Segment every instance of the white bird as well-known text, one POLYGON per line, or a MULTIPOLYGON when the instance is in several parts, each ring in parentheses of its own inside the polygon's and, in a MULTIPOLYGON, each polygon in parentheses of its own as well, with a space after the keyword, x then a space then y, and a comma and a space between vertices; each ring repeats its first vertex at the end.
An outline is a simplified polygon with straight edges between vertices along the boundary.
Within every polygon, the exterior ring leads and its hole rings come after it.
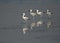
POLYGON ((25 16, 25 14, 24 12, 22 17, 26 22, 29 18, 25 16))
POLYGON ((47 25, 47 29, 48 27, 49 29, 52 24, 52 22, 50 21, 48 21, 47 25))
POLYGON ((43 23, 43 21, 38 21, 37 23, 37 27, 41 26, 43 23))
POLYGON ((24 28, 23 29, 23 34, 26 34, 26 31, 30 30, 26 27, 24 28))
POLYGON ((34 13, 32 9, 30 9, 30 13, 33 17, 33 21, 34 19, 35 14, 36 15, 35 11, 34 13))
POLYGON ((47 15, 50 17, 53 13, 49 10, 47 8, 47 15))
POLYGON ((30 9, 30 13, 33 17, 36 15, 35 11, 34 13, 32 9, 30 9))
POLYGON ((42 11, 36 10, 36 11, 38 15, 42 15, 44 13, 42 11))
POLYGON ((34 29, 32 28, 36 26, 36 23, 34 22, 32 23, 31 24, 31 29, 34 29))

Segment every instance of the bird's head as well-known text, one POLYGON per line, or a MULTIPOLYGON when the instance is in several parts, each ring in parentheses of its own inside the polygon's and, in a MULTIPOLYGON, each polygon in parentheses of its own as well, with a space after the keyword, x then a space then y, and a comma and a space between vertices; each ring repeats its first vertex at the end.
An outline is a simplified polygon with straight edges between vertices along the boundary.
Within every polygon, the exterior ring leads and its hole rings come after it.
POLYGON ((30 9, 30 12, 32 12, 32 9, 30 9))
POLYGON ((22 14, 25 15, 25 13, 22 14))
POLYGON ((49 9, 46 10, 49 11, 49 9))
POLYGON ((47 12, 51 12, 48 8, 47 11, 47 12))
POLYGON ((37 9, 36 11, 38 12, 40 10, 37 9))

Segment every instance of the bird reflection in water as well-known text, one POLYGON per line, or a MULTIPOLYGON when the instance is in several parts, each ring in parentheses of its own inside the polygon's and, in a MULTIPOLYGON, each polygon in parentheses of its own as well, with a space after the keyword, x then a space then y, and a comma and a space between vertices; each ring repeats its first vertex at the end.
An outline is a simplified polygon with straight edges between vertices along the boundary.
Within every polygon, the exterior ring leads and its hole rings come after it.
POLYGON ((43 14, 43 12, 38 10, 36 10, 37 15, 38 15, 42 16, 43 14))
POLYGON ((31 24, 31 29, 34 29, 32 28, 36 26, 36 23, 34 22, 32 23, 31 24))
POLYGON ((43 22, 44 21, 39 20, 41 21, 37 21, 36 25, 37 23, 37 27, 42 26, 43 22))
POLYGON ((26 27, 24 28, 23 29, 23 34, 27 34, 26 33, 29 29, 30 28, 26 27))
POLYGON ((47 28, 50 28, 52 24, 52 21, 50 19, 47 23, 47 28))

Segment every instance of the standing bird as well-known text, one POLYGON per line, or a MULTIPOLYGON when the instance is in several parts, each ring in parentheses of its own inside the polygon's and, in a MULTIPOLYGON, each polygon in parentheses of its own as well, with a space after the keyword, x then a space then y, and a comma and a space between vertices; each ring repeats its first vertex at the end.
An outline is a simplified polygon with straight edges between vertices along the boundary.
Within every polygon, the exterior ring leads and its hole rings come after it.
POLYGON ((29 19, 29 17, 26 17, 25 14, 24 12, 22 18, 24 21, 23 21, 25 25, 26 23, 26 27, 28 25, 27 22, 29 19))
POLYGON ((40 26, 43 24, 43 21, 39 21, 36 23, 38 28, 40 26))
POLYGON ((50 18, 53 13, 49 10, 47 8, 47 14, 50 18))
POLYGON ((37 14, 31 10, 33 9, 30 9, 30 13, 33 17, 33 21, 34 20, 34 16, 37 14))
POLYGON ((23 34, 26 34, 26 31, 30 30, 26 27, 24 28, 23 29, 23 34))
POLYGON ((24 12, 22 17, 26 22, 29 18, 25 16, 25 14, 24 12))
POLYGON ((32 23, 31 24, 31 29, 34 29, 32 28, 36 26, 36 23, 34 22, 32 23))
POLYGON ((38 10, 36 10, 37 14, 41 16, 42 16, 43 12, 38 10))

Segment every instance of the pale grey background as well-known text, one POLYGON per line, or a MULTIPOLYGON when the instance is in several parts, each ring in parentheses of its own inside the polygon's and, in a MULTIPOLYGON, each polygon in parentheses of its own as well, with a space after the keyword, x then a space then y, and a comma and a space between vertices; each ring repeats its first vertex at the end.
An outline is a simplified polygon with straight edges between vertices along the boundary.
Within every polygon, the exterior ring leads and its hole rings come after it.
MULTIPOLYGON (((60 43, 60 0, 0 0, 0 42, 3 43, 60 43), (22 23, 23 25, 21 17, 23 15, 20 13, 25 12, 27 12, 27 15, 30 17, 28 13, 28 11, 30 8, 34 9, 38 9, 46 11, 46 9, 50 9, 54 14, 54 16, 51 20, 53 21, 53 25, 51 29, 50 30, 52 31, 48 32, 43 32, 45 31, 41 32, 41 30, 39 31, 34 31, 34 30, 30 32, 29 31, 29 35, 27 32, 27 35, 23 35, 21 30, 23 26, 22 23)), ((46 27, 42 28, 45 29, 46 29, 46 27)), ((44 17, 43 20, 45 19, 44 17)), ((35 28, 38 29, 40 28, 35 28)))

